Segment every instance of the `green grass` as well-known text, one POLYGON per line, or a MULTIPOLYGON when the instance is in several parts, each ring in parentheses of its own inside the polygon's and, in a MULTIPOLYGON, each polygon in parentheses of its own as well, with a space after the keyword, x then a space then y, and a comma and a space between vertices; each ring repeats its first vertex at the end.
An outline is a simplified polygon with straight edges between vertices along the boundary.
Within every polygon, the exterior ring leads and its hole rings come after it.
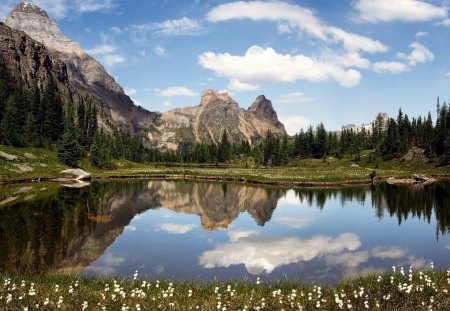
MULTIPOLYGON (((337 184, 348 181, 369 181, 369 172, 376 168, 377 178, 398 177, 411 177, 413 173, 426 174, 450 175, 450 166, 438 167, 437 162, 405 161, 397 160, 374 163, 369 162, 369 150, 362 153, 361 161, 355 162, 347 156, 342 159, 335 158, 295 160, 286 167, 262 167, 250 162, 249 168, 245 168, 245 163, 241 162, 221 164, 217 167, 213 164, 202 164, 188 163, 167 165, 163 164, 154 164, 148 165, 135 163, 125 160, 119 160, 113 161, 117 168, 113 170, 102 170, 91 166, 89 161, 85 159, 80 163, 80 167, 91 173, 94 178, 123 177, 168 177, 176 175, 179 179, 185 176, 192 177, 222 178, 242 181, 291 183, 310 184, 332 183, 337 184)), ((0 151, 20 157, 15 161, 10 161, 0 158, 0 181, 20 180, 57 177, 60 171, 67 167, 58 162, 55 152, 47 149, 25 148, 16 148, 5 146, 0 146, 0 151), (33 168, 33 172, 19 172, 15 164, 25 164, 33 168), (25 153, 33 154, 37 159, 25 158, 25 153)))
POLYGON ((433 272, 427 271, 384 274, 380 276, 362 276, 358 278, 344 281, 335 286, 309 286, 296 282, 261 283, 257 280, 248 280, 224 283, 218 282, 207 284, 199 282, 176 282, 141 279, 106 279, 91 277, 84 278, 56 275, 0 275, 0 305, 2 310, 34 310, 38 309, 51 310, 147 310, 320 310, 395 310, 403 311, 418 310, 450 310, 450 271, 433 272))

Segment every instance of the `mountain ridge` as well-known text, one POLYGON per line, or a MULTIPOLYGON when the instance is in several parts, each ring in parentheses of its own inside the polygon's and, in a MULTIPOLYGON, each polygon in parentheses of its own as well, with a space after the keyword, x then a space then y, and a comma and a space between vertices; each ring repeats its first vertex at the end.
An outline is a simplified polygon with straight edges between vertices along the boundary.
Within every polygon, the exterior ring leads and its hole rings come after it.
POLYGON ((62 32, 55 21, 49 17, 47 13, 36 5, 22 1, 11 11, 0 28, 0 49, 2 53, 1 61, 9 73, 15 86, 25 86, 30 89, 37 84, 42 91, 47 81, 46 74, 51 73, 58 81, 58 86, 65 97, 74 102, 81 97, 88 95, 92 97, 100 112, 100 123, 108 129, 114 127, 126 129, 135 134, 142 134, 148 139, 146 144, 160 150, 174 150, 185 144, 208 142, 218 143, 224 131, 228 133, 231 141, 238 142, 244 140, 253 145, 262 139, 268 130, 276 134, 286 134, 285 128, 279 121, 271 102, 262 95, 246 110, 239 107, 238 103, 227 94, 212 90, 203 91, 199 106, 174 109, 167 112, 151 112, 135 104, 125 93, 123 89, 105 69, 102 65, 62 32))

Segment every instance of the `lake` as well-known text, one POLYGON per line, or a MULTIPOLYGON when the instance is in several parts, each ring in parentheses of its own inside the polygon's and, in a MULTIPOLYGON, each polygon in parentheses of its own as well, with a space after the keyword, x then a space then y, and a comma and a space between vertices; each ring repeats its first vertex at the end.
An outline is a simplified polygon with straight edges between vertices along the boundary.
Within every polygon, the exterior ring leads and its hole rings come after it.
POLYGON ((84 188, 71 188, 49 183, 23 184, 0 187, 0 271, 12 271, 131 277, 137 269, 140 275, 160 279, 211 281, 248 278, 272 281, 283 279, 298 280, 308 283, 335 283, 345 277, 390 271, 393 266, 409 268, 429 267, 432 261, 437 268, 448 268, 450 264, 450 183, 441 182, 426 186, 396 186, 381 184, 374 187, 354 187, 338 189, 285 189, 226 183, 179 181, 128 180, 124 181, 96 181, 84 188))

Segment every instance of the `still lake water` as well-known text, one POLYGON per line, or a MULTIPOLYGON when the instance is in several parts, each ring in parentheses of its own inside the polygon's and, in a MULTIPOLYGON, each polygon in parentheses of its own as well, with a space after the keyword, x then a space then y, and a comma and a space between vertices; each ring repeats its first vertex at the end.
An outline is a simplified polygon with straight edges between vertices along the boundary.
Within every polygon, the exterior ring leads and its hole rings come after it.
POLYGON ((63 187, 53 184, 16 185, 0 187, 0 271, 18 271, 131 277, 136 269, 141 275, 159 279, 188 280, 195 279, 204 281, 246 278, 253 280, 259 277, 263 280, 296 279, 309 283, 336 283, 344 277, 388 271, 394 266, 428 267, 432 261, 437 269, 450 267, 450 183, 442 182, 423 187, 378 185, 374 188, 364 187, 314 190, 310 189, 296 190, 205 182, 133 180, 94 182, 89 186, 79 189, 63 187))

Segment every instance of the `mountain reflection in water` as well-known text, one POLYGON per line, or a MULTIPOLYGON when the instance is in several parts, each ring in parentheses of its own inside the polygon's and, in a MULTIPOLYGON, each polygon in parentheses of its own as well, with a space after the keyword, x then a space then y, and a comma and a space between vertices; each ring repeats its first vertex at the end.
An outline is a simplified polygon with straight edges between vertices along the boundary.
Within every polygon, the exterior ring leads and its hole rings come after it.
MULTIPOLYGON (((44 184, 0 187, 0 271, 42 272, 79 274, 84 271, 96 273, 99 264, 117 267, 129 265, 126 258, 112 253, 129 231, 142 230, 133 238, 151 241, 146 253, 134 260, 135 268, 100 270, 107 273, 129 276, 126 272, 148 266, 148 256, 153 258, 151 273, 156 274, 165 271, 168 262, 175 264, 174 257, 183 258, 185 251, 190 265, 199 269, 197 276, 219 274, 234 277, 247 273, 258 275, 262 273, 281 275, 285 273, 297 274, 308 262, 308 270, 315 269, 313 280, 318 280, 328 271, 338 268, 340 275, 348 274, 383 270, 385 265, 373 265, 381 261, 409 258, 404 263, 426 264, 428 260, 414 255, 411 246, 384 245, 379 241, 369 248, 363 248, 363 229, 351 227, 334 231, 324 223, 328 210, 344 218, 351 218, 345 211, 350 203, 363 207, 372 206, 364 221, 373 222, 384 218, 395 219, 402 229, 414 220, 420 220, 430 226, 435 222, 434 237, 425 237, 430 244, 440 238, 448 239, 450 224, 450 184, 443 182, 423 187, 410 187, 382 184, 372 188, 315 189, 291 190, 230 184, 178 181, 124 181, 93 182, 91 186, 76 189, 44 184), (172 213, 176 219, 164 222, 158 220, 167 216, 160 214, 152 218, 156 222, 148 229, 138 224, 140 215, 148 216, 149 210, 160 213, 172 213), (283 214, 284 204, 295 206, 294 212, 306 206, 313 208, 309 213, 320 213, 314 218, 283 214), (170 258, 165 258, 158 243, 159 238, 167 244, 163 247, 171 248, 170 258), (327 206, 327 202, 340 203, 341 211, 327 206), (192 250, 176 247, 180 242, 187 242, 192 250), (198 222, 185 223, 182 217, 194 217, 198 222), (241 223, 248 215, 253 223, 241 223), (362 269, 355 268, 370 261, 370 265, 362 269), (279 215, 273 215, 279 203, 279 215), (322 265, 317 262, 318 258, 323 261, 322 265)), ((172 269, 169 276, 179 279, 194 277, 185 273, 181 266, 185 263, 177 261, 178 267, 172 269)), ((118 252, 130 253, 130 249, 119 248, 118 252)))

